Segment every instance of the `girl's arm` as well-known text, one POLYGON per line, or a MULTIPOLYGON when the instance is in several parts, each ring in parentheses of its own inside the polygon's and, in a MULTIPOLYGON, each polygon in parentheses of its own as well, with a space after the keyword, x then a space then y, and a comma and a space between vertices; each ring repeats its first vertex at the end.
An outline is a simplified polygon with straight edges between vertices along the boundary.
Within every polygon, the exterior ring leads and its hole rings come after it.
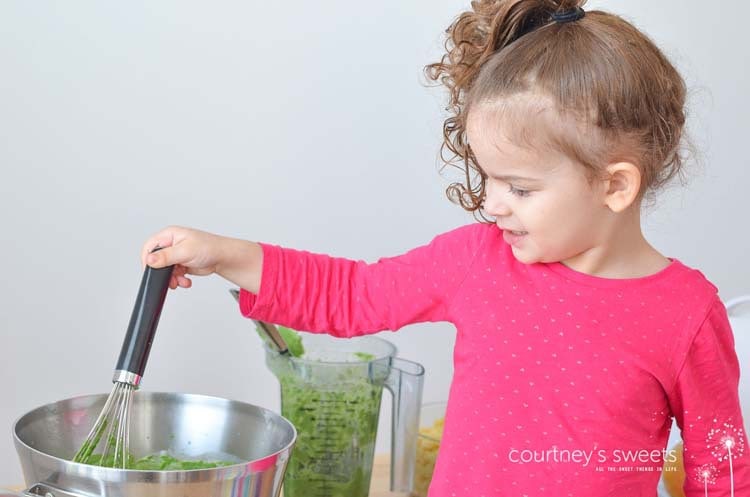
POLYGON ((707 486, 709 496, 724 497, 750 495, 750 451, 738 395, 739 367, 732 332, 724 306, 717 296, 708 314, 694 338, 669 399, 674 417, 681 430, 684 443, 684 462, 686 474, 684 489, 686 497, 703 497, 707 486))
POLYGON ((484 236, 488 231, 484 225, 476 223, 460 227, 435 237, 429 244, 415 248, 399 256, 381 258, 375 263, 339 258, 262 243, 262 277, 257 294, 247 287, 240 294, 240 309, 244 316, 287 326, 302 331, 323 332, 344 338, 386 330, 397 330, 409 323, 444 321, 450 320, 450 305, 461 284, 470 272, 470 268, 484 236))

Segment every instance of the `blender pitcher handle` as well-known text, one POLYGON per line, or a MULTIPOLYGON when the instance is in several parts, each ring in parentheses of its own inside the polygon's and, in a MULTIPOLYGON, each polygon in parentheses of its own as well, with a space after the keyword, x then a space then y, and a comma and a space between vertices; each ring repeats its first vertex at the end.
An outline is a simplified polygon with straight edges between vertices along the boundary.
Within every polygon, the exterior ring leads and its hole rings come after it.
POLYGON ((424 368, 421 364, 403 359, 393 357, 389 374, 385 381, 385 386, 393 395, 391 434, 390 491, 395 492, 411 492, 413 485, 416 457, 416 449, 419 427, 419 420, 422 397, 424 374, 424 368))

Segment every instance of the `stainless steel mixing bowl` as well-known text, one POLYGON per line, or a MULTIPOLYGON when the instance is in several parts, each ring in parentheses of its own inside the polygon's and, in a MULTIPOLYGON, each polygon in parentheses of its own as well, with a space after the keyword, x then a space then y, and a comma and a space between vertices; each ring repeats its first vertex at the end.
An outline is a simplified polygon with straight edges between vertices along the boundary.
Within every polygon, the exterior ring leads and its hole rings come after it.
POLYGON ((297 435, 294 427, 288 420, 264 408, 241 402, 199 395, 171 393, 137 392, 133 397, 130 438, 133 456, 139 457, 167 450, 183 458, 231 456, 242 462, 221 468, 180 471, 148 471, 105 468, 70 462, 106 401, 106 394, 75 397, 42 406, 22 416, 13 427, 14 439, 28 489, 22 495, 82 496, 141 497, 246 497, 275 497, 279 495, 284 473, 297 435))

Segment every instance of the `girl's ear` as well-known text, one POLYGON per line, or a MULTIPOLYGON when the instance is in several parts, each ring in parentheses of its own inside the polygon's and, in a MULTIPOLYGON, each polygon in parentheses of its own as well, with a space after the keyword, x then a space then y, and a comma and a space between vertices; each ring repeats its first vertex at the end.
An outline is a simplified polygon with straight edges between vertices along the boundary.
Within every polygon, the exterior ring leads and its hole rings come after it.
POLYGON ((611 164, 606 168, 607 174, 604 180, 604 203, 614 212, 619 213, 631 206, 638 196, 641 182, 641 173, 637 166, 628 162, 619 162, 611 164))

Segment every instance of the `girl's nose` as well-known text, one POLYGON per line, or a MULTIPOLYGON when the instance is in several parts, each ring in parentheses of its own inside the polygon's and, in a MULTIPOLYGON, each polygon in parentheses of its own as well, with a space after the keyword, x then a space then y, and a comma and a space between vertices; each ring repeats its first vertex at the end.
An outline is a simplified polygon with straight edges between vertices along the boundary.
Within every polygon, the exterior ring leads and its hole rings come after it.
POLYGON ((484 211, 491 216, 496 217, 508 217, 512 212, 500 193, 497 187, 491 187, 488 182, 485 191, 485 196, 483 206, 484 211))

